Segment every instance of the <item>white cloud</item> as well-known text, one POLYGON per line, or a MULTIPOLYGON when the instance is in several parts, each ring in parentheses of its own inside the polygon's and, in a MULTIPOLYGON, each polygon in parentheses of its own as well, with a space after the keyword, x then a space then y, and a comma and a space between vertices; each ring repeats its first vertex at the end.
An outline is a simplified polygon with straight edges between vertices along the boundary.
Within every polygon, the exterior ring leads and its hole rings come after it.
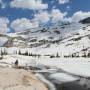
POLYGON ((11 7, 20 8, 27 9, 38 10, 47 9, 48 8, 48 4, 44 4, 43 5, 42 0, 14 0, 12 1, 11 1, 10 5, 11 7))
POLYGON ((41 23, 47 23, 50 19, 50 14, 46 11, 43 11, 39 12, 39 13, 35 15, 35 20, 39 21, 41 23))
POLYGON ((87 12, 79 11, 75 13, 74 13, 72 17, 70 19, 72 20, 70 21, 77 22, 87 17, 90 17, 90 12, 87 12))
POLYGON ((70 0, 59 0, 59 3, 62 4, 68 3, 70 0))
POLYGON ((68 10, 72 7, 69 6, 67 6, 66 9, 68 10))
POLYGON ((0 18, 0 33, 7 33, 9 30, 8 26, 9 22, 9 20, 8 19, 3 17, 4 18, 0 18))
POLYGON ((31 20, 24 18, 20 18, 22 19, 17 19, 12 22, 11 24, 11 28, 12 28, 16 31, 14 32, 18 32, 26 30, 31 28, 35 28, 38 27, 39 23, 36 21, 29 21, 31 20))
POLYGON ((67 14, 67 12, 62 13, 59 9, 53 9, 51 14, 52 20, 52 22, 56 22, 64 19, 64 18, 67 14))
POLYGON ((59 9, 52 9, 52 11, 50 12, 46 11, 42 11, 37 14, 35 14, 35 18, 33 18, 37 21, 39 21, 39 23, 46 23, 51 20, 52 23, 54 23, 64 19, 64 17, 68 14, 66 12, 62 13, 59 9))

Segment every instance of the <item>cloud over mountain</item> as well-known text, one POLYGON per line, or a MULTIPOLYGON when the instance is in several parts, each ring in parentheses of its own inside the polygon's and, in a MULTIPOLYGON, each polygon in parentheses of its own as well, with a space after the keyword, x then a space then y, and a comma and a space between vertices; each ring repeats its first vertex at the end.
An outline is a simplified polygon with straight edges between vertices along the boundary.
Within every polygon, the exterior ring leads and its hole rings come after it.
POLYGON ((9 20, 7 18, 1 17, 0 18, 0 33, 7 33, 9 30, 9 25, 8 27, 9 23, 9 20))
POLYGON ((38 25, 38 22, 33 22, 28 19, 24 18, 20 18, 22 19, 17 19, 12 22, 11 24, 11 28, 12 28, 16 31, 14 32, 18 32, 26 30, 31 28, 35 28, 38 27, 39 23, 38 25))
POLYGON ((58 9, 53 9, 51 14, 52 20, 52 22, 56 22, 64 19, 64 16, 68 15, 67 14, 67 12, 62 13, 64 12, 62 12, 58 9))
POLYGON ((51 21, 51 23, 55 23, 59 21, 62 21, 67 14, 67 12, 62 12, 58 9, 52 9, 51 12, 46 11, 42 11, 37 14, 35 14, 35 20, 37 20, 41 23, 48 23, 46 22, 51 21))
POLYGON ((85 18, 90 17, 90 12, 77 11, 77 13, 76 11, 70 19, 71 19, 71 21, 77 22, 85 18))

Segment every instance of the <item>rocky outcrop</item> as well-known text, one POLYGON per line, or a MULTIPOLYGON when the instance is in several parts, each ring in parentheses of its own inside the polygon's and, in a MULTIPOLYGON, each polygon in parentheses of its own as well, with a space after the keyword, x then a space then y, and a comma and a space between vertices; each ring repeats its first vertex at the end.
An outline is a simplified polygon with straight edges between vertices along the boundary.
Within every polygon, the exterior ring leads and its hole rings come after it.
POLYGON ((80 21, 80 23, 85 24, 86 24, 90 23, 90 17, 86 18, 80 21))

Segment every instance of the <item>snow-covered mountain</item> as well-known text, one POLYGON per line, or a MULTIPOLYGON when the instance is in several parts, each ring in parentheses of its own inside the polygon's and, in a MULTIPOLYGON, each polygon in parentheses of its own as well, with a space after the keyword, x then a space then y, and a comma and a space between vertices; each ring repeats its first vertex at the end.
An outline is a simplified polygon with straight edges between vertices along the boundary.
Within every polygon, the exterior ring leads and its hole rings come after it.
POLYGON ((81 24, 77 25, 79 24, 76 25, 76 23, 71 23, 73 24, 67 23, 63 24, 65 23, 61 24, 55 24, 54 26, 48 27, 41 27, 33 29, 22 31, 24 32, 13 33, 9 34, 6 36, 5 36, 8 40, 7 42, 3 44, 3 46, 7 46, 9 47, 14 46, 18 47, 16 46, 23 47, 31 47, 29 48, 41 46, 47 44, 53 44, 57 42, 59 42, 68 37, 70 37, 68 36, 72 33, 70 32, 76 31, 81 28, 81 24))
POLYGON ((52 26, 48 27, 41 27, 33 29, 26 30, 22 32, 8 34, 6 35, 2 35, 1 33, 0 38, 0 46, 11 48, 12 47, 21 48, 25 49, 26 48, 30 48, 27 50, 33 49, 37 51, 37 53, 44 54, 56 54, 58 52, 61 56, 66 55, 74 55, 74 54, 78 56, 78 55, 82 55, 84 53, 88 54, 90 51, 90 20, 89 18, 85 18, 87 19, 82 20, 78 23, 70 23, 68 22, 58 23, 52 26))

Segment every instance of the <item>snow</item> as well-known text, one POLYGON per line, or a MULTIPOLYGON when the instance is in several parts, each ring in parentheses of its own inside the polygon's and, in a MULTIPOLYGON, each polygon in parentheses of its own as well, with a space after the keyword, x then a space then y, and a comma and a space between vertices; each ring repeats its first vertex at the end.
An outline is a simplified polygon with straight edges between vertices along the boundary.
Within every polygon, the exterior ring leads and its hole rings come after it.
POLYGON ((16 37, 19 36, 15 33, 8 33, 7 35, 11 37, 16 37))
POLYGON ((1 46, 7 42, 9 40, 5 37, 0 37, 0 46, 1 46))
MULTIPOLYGON (((36 66, 36 61, 32 59, 34 58, 30 57, 27 57, 29 56, 25 57, 24 56, 22 57, 23 56, 13 55, 8 55, 4 57, 3 62, 5 62, 12 65, 14 64, 17 59, 18 61, 20 66, 36 66)), ((2 61, 1 60, 1 62, 2 62, 2 61)))
POLYGON ((56 67, 61 69, 71 74, 85 77, 90 77, 90 60, 87 58, 69 58, 67 59, 63 58, 57 59, 51 59, 47 58, 49 59, 41 59, 37 60, 37 63, 40 63, 46 65, 52 66, 56 66, 56 67))
MULTIPOLYGON (((13 55, 7 55, 3 57, 5 58, 4 59, 0 61, 1 62, 5 62, 9 64, 14 64, 14 63, 18 58, 19 64, 19 65, 26 66, 26 65, 29 66, 36 66, 34 67, 38 66, 43 67, 45 65, 50 67, 51 66, 52 67, 53 66, 57 68, 61 69, 65 71, 69 74, 80 76, 85 77, 90 77, 90 62, 89 58, 51 58, 43 56, 40 58, 35 58, 28 56, 13 55)), ((62 74, 61 76, 63 76, 62 74)), ((66 79, 67 81, 67 78, 66 79)))
POLYGON ((64 82, 62 83, 66 82, 64 83, 69 82, 70 82, 78 80, 78 78, 72 76, 65 73, 54 73, 56 74, 52 74, 48 77, 52 80, 53 79, 60 83, 64 82))
POLYGON ((44 67, 44 65, 51 67, 49 66, 53 67, 52 66, 63 70, 67 72, 69 74, 80 76, 85 77, 90 77, 90 60, 87 58, 46 58, 48 57, 35 58, 27 56, 13 55, 6 55, 8 56, 4 56, 4 59, 0 61, 3 62, 1 61, 8 63, 9 64, 13 64, 18 58, 19 64, 19 65, 26 66, 26 65, 29 66, 35 66, 35 67, 40 65, 40 67, 44 67))

